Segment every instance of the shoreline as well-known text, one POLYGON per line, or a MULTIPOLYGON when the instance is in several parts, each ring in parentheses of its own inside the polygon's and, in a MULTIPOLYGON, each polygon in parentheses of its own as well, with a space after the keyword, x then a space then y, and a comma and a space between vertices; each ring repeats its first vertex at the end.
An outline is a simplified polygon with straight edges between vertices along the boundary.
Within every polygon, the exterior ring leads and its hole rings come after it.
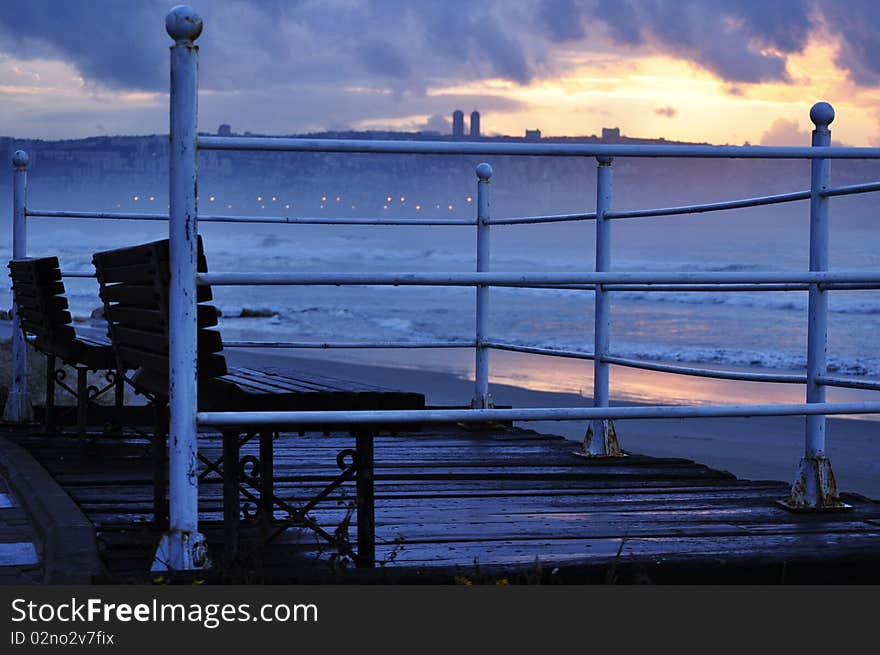
MULTIPOLYGON (((803 454, 805 418, 777 417, 694 419, 631 419, 618 421, 616 427, 623 449, 646 455, 687 458, 729 472, 743 479, 790 481, 803 454)), ((264 364, 311 371, 323 375, 423 393, 430 405, 467 405, 473 393, 473 376, 416 367, 384 366, 362 361, 340 361, 349 351, 319 351, 321 356, 303 356, 284 349, 227 349, 225 353, 230 364, 258 366, 264 364)), ((827 451, 841 491, 854 493, 880 500, 880 424, 875 420, 856 420, 849 418, 828 418, 827 451)), ((587 406, 592 400, 586 393, 538 390, 501 382, 493 376, 490 382, 490 391, 497 405, 544 407, 587 406)), ((581 421, 529 421, 515 424, 544 433, 562 436, 574 442, 582 440, 587 425, 581 421)), ((760 402, 776 402, 767 396, 766 386, 795 387, 802 394, 800 385, 770 385, 759 383, 726 383, 764 387, 760 402)), ((613 405, 647 404, 613 396, 613 405)), ((645 371, 634 372, 663 378, 682 377, 645 371)), ((693 382, 727 382, 692 378, 693 382)), ((752 390, 746 395, 759 394, 762 390, 752 390)), ((592 363, 580 361, 581 366, 592 363)))
MULTIPOLYGON (((805 417, 758 417, 754 418, 683 419, 629 419, 616 422, 622 448, 633 453, 690 459, 745 479, 791 481, 803 453, 805 417)), ((424 393, 429 404, 467 406, 473 395, 473 350, 312 350, 227 348, 224 352, 231 365, 281 366, 374 385, 424 393)), ((496 404, 523 407, 553 407, 590 406, 592 399, 592 362, 499 351, 491 351, 490 391, 496 404)), ((803 401, 803 385, 775 384, 708 379, 611 366, 612 404, 619 405, 728 403, 749 404, 803 401)), ((828 418, 827 451, 840 489, 880 500, 880 414, 853 418, 828 418)), ((529 421, 516 424, 577 442, 582 441, 587 423, 580 421, 529 421)), ((876 392, 830 388, 829 401, 876 399, 876 392)), ((0 339, 9 336, 9 323, 0 326, 0 339)), ((8 372, 0 370, 0 375, 8 379, 8 372)))

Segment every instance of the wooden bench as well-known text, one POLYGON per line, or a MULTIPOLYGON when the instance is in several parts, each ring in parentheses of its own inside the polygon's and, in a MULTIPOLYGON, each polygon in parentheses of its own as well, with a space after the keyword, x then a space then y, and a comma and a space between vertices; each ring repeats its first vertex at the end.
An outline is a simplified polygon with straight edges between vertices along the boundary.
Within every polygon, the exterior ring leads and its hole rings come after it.
MULTIPOLYGON (((200 476, 221 475, 224 483, 224 539, 228 561, 237 558, 243 499, 245 517, 256 518, 263 540, 269 540, 291 526, 307 526, 338 547, 335 537, 308 518, 308 512, 344 482, 354 480, 357 486, 358 565, 371 567, 374 563, 373 434, 396 426, 371 426, 353 430, 356 448, 342 451, 336 459, 342 472, 321 493, 298 508, 274 494, 273 441, 280 436, 281 426, 256 430, 245 425, 224 431, 223 457, 213 462, 199 455, 206 468, 200 476), (241 446, 259 434, 259 456, 240 457, 241 446), (275 520, 276 508, 286 514, 285 520, 275 520), (252 503, 259 508, 253 517, 247 507, 252 503)), ((213 304, 211 287, 200 285, 197 290, 198 312, 198 403, 200 411, 274 411, 423 409, 423 394, 390 390, 278 368, 233 368, 226 364, 220 332, 216 329, 219 314, 213 304)), ((160 407, 167 403, 169 323, 168 294, 170 276, 168 239, 126 248, 96 253, 93 258, 114 348, 122 365, 137 371, 130 379, 136 390, 146 394, 160 407)), ((338 426, 286 425, 285 430, 331 430, 338 426)), ((157 503, 164 502, 165 480, 156 474, 157 503)), ((198 271, 207 272, 202 241, 198 238, 198 271)), ((164 511, 157 506, 156 515, 164 520, 164 511)))
POLYGON ((8 265, 13 288, 13 296, 26 340, 37 350, 46 355, 46 383, 44 427, 47 432, 53 430, 55 417, 55 388, 57 384, 73 395, 77 402, 77 430, 81 437, 86 434, 90 403, 111 388, 115 390, 116 407, 120 408, 123 402, 124 378, 120 373, 109 338, 91 338, 77 334, 73 326, 57 256, 11 260, 8 265), (87 372, 107 370, 107 385, 102 388, 88 386, 87 372), (77 370, 76 389, 71 388, 65 381, 66 372, 56 366, 58 359, 77 370))

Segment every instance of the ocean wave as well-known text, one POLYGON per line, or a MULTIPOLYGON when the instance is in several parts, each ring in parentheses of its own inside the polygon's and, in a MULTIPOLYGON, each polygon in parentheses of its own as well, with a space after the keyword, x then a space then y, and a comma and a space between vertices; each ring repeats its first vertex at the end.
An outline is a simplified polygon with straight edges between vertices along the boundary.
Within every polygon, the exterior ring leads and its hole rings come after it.
MULTIPOLYGON (((771 292, 679 292, 613 291, 613 305, 628 303, 656 303, 686 305, 749 308, 778 311, 806 312, 808 305, 807 291, 771 292)), ((829 311, 833 313, 855 315, 880 315, 880 292, 874 291, 875 300, 866 299, 865 292, 840 291, 831 294, 829 301, 829 311)), ((586 290, 495 288, 491 293, 512 297, 518 295, 532 295, 537 298, 571 298, 574 293, 586 294, 592 299, 592 291, 586 290)))

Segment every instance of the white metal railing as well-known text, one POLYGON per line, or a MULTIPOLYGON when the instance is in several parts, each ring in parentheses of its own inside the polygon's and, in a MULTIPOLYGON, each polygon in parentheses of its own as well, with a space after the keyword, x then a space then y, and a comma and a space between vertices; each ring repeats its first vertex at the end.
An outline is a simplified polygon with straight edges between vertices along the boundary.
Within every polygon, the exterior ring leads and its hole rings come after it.
MULTIPOLYGON (((788 503, 799 509, 827 509, 840 505, 830 465, 825 456, 825 415, 880 413, 880 402, 827 403, 825 393, 827 386, 880 391, 880 381, 827 375, 827 292, 837 289, 880 289, 880 271, 828 271, 828 201, 830 197, 880 191, 880 181, 834 188, 829 185, 830 159, 880 159, 880 148, 831 147, 829 126, 835 115, 828 103, 817 103, 809 114, 815 126, 811 147, 627 145, 534 143, 387 141, 198 136, 197 131, 197 39, 203 23, 193 9, 180 5, 167 16, 166 29, 174 41, 171 52, 170 214, 26 209, 26 154, 14 155, 14 258, 25 257, 25 218, 169 221, 171 272, 170 305, 170 532, 163 537, 161 559, 177 570, 203 567, 203 537, 198 533, 196 435, 198 426, 317 423, 351 424, 483 421, 488 420, 579 420, 591 422, 584 445, 585 455, 610 456, 619 452, 612 419, 803 415, 807 417, 804 458, 800 461, 788 503), (475 286, 475 339, 453 341, 391 342, 280 342, 228 341, 226 347, 317 348, 475 348, 476 370, 472 409, 383 412, 197 412, 196 399, 196 285, 374 285, 475 286), (196 193, 198 150, 594 157, 598 164, 596 212, 492 219, 489 192, 492 169, 486 162, 477 166, 477 209, 475 219, 310 218, 279 216, 198 216, 196 193), (681 291, 720 292, 809 290, 807 372, 801 375, 717 370, 618 357, 610 355, 610 302, 614 291, 681 291), (356 225, 476 226, 476 273, 196 273, 197 222, 356 225), (810 265, 807 273, 769 272, 616 272, 611 265, 611 220, 629 218, 647 218, 746 208, 810 200, 810 265), (806 191, 695 205, 625 211, 612 210, 613 159, 619 157, 810 159, 812 187, 806 191), (489 290, 491 286, 585 290, 595 293, 594 352, 588 353, 518 345, 492 339, 488 329, 489 290), (806 404, 685 406, 609 407, 609 365, 712 378, 806 385, 806 404), (494 409, 489 394, 489 352, 493 349, 594 361, 593 407, 494 409), (492 273, 489 268, 491 226, 589 220, 596 222, 595 270, 569 273, 492 273)), ((15 330, 13 388, 6 416, 20 421, 26 417, 24 341, 15 330)), ((91 271, 66 272, 67 277, 91 277, 91 271)))

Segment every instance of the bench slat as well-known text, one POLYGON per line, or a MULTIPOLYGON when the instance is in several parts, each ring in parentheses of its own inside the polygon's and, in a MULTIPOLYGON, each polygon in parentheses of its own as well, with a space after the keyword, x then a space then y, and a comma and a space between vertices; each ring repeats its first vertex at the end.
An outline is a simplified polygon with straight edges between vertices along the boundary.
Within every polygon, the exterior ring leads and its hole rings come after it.
POLYGON ((71 314, 67 310, 53 309, 43 311, 39 308, 22 304, 19 307, 19 315, 30 323, 42 325, 47 327, 70 324, 72 320, 71 314))
MULTIPOLYGON (((168 336, 163 332, 151 332, 137 329, 118 324, 113 327, 115 337, 120 344, 134 348, 147 350, 154 353, 163 354, 167 357, 169 345, 168 336)), ((220 333, 210 330, 200 330, 198 334, 198 350, 201 355, 222 351, 222 343, 220 333)))
POLYGON ((8 266, 12 271, 30 271, 37 270, 56 269, 60 268, 59 260, 56 256, 38 257, 40 258, 31 257, 19 259, 14 259, 9 261, 8 266))
POLYGON ((158 310, 160 303, 159 294, 153 286, 124 285, 119 284, 102 287, 100 294, 102 299, 105 303, 119 303, 124 306, 129 307, 135 307, 153 310, 158 310))
POLYGON ((121 283, 143 285, 152 285, 157 274, 155 266, 152 260, 148 262, 111 267, 102 266, 102 278, 106 284, 117 283, 121 283))
MULTIPOLYGON (((165 330, 167 326, 167 319, 163 313, 157 309, 148 309, 136 307, 130 307, 120 304, 109 306, 110 320, 134 327, 150 330, 165 330)), ((216 326, 218 322, 218 312, 214 306, 198 305, 198 328, 204 328, 216 326)))
MULTIPOLYGON (((168 392, 168 358, 152 352, 118 344, 116 347, 121 359, 131 369, 143 368, 156 375, 159 379, 164 380, 161 391, 166 396, 168 392)), ((223 376, 227 371, 225 358, 217 354, 210 354, 199 357, 198 363, 198 378, 201 380, 223 376)), ((160 391, 159 389, 150 389, 154 392, 160 391)))
POLYGON ((44 285, 13 280, 13 290, 22 294, 33 297, 42 297, 63 295, 65 291, 63 283, 59 281, 51 282, 44 285))
POLYGON ((20 269, 11 269, 10 277, 14 282, 18 282, 26 284, 37 285, 49 282, 59 281, 63 278, 60 269, 56 268, 46 268, 46 270, 22 268, 20 269))

